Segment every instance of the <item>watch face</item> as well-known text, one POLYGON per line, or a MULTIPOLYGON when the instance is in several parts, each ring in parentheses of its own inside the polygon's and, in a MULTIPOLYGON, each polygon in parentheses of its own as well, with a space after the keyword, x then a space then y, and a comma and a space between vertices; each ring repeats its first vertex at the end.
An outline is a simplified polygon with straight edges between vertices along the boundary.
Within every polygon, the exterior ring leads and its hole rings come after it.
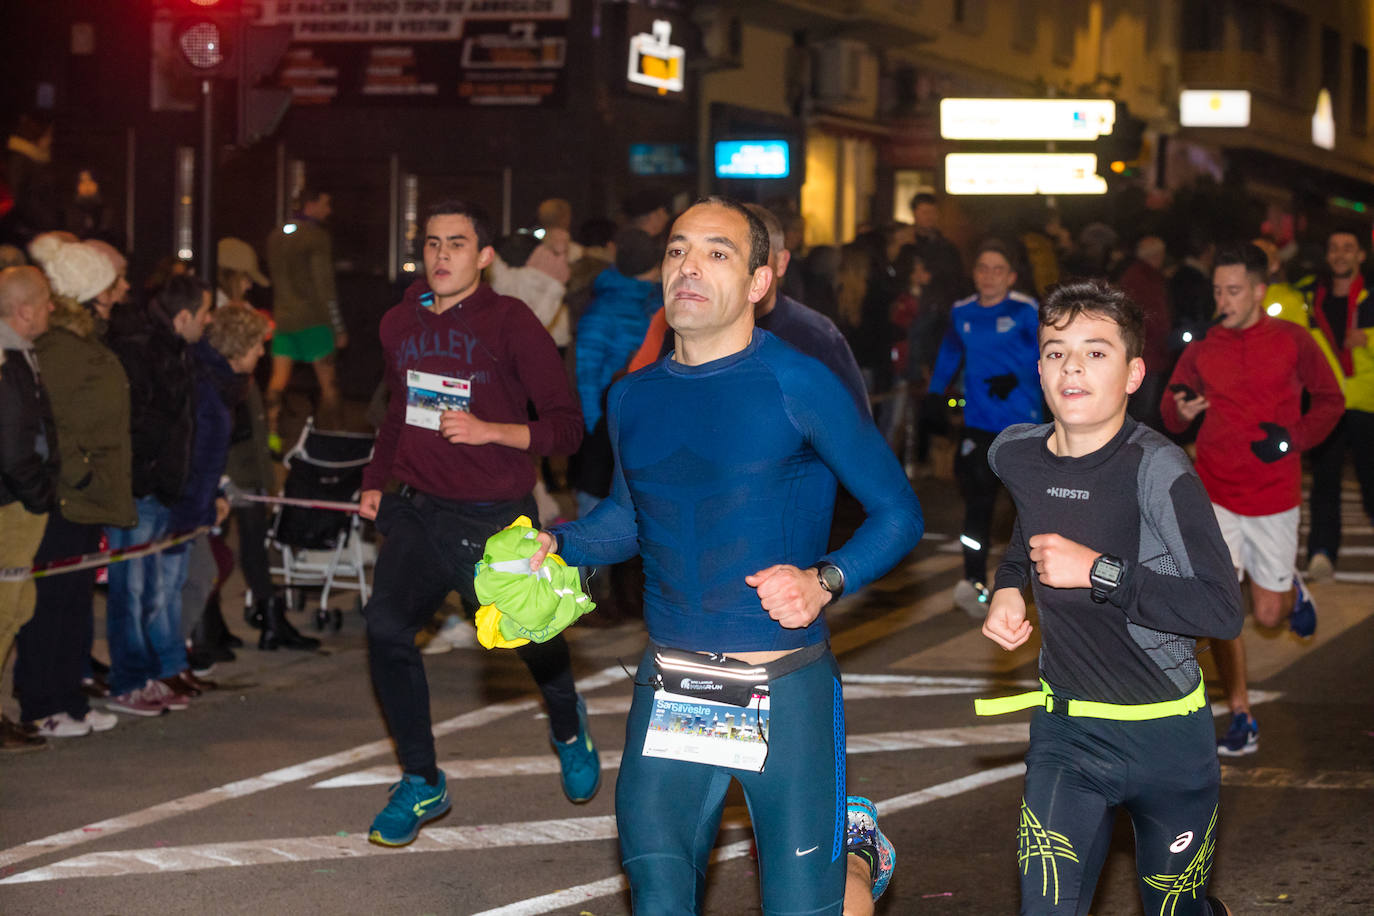
POLYGON ((818 572, 822 585, 827 591, 836 592, 843 588, 844 578, 842 571, 836 566, 832 565, 826 565, 819 567, 818 572))
POLYGON ((1095 562, 1091 572, 1092 576, 1097 578, 1110 585, 1116 585, 1119 581, 1122 570, 1118 564, 1100 556, 1095 562))

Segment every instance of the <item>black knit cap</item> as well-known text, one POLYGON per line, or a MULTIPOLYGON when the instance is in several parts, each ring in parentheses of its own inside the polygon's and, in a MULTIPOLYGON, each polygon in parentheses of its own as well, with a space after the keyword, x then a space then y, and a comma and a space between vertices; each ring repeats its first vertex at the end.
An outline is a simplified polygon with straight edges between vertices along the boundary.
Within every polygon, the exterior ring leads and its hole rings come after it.
POLYGON ((616 252, 615 265, 618 271, 628 277, 634 277, 656 266, 662 258, 662 246, 641 229, 626 228, 618 231, 614 239, 616 252))

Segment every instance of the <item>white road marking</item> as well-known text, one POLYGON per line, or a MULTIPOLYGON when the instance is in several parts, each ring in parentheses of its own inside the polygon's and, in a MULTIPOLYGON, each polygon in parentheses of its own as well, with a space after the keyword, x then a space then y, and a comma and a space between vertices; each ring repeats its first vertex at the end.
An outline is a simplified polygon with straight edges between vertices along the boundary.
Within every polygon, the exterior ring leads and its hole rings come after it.
MULTIPOLYGON (((847 754, 857 754, 1023 742, 1028 741, 1028 723, 1023 721, 987 725, 885 732, 847 736, 847 754)), ((472 779, 556 774, 560 771, 557 759, 549 755, 442 761, 438 764, 450 781, 472 779)), ((397 781, 401 772, 397 766, 378 766, 348 773, 314 784, 314 789, 334 789, 387 784, 397 781)), ((622 753, 617 750, 601 750, 601 769, 606 770, 618 769, 622 753)))
MULTIPOLYGON (((223 801, 239 798, 283 785, 311 778, 324 772, 392 752, 392 744, 388 739, 372 742, 344 751, 176 799, 124 815, 44 837, 0 852, 0 868, 77 845, 208 807, 223 801)), ((539 701, 533 694, 526 697, 489 705, 435 724, 433 730, 436 737, 465 729, 476 728, 512 714, 537 708, 539 701)), ((579 680, 580 689, 590 690, 624 679, 624 672, 616 665, 579 680)))
POLYGON ((394 849, 369 843, 366 833, 220 843, 178 847, 162 847, 90 853, 6 878, 0 884, 15 884, 76 878, 107 877, 297 862, 321 861, 370 856, 543 845, 616 838, 615 817, 608 816, 449 828, 428 826, 411 845, 394 849))
MULTIPOLYGON (((4 879, 0 884, 16 884, 65 879, 120 876, 365 857, 372 855, 480 850, 614 839, 617 835, 614 816, 600 816, 460 827, 428 827, 412 845, 396 850, 367 843, 366 834, 291 838, 100 852, 76 857, 4 879)), ((1227 765, 1222 768, 1222 783, 1228 786, 1352 791, 1374 789, 1374 773, 1359 771, 1324 771, 1304 773, 1289 769, 1227 765)), ((850 754, 959 744, 1027 740, 1027 723, 969 729, 930 730, 857 736, 850 741, 850 754), (975 733, 966 741, 958 741, 960 731, 975 733), (948 744, 937 733, 947 732, 948 744)), ((973 791, 1025 773, 1023 762, 976 773, 877 802, 881 816, 889 816, 910 808, 973 791)), ((569 904, 615 893, 626 888, 621 875, 488 911, 478 916, 533 916, 569 904)), ((750 850, 748 840, 717 848, 712 861, 735 858, 750 850)), ((722 831, 747 827, 748 821, 742 818, 727 818, 721 825, 722 831)))
MULTIPOLYGON (((1353 524, 1342 524, 1342 537, 1365 536, 1374 535, 1374 526, 1366 524, 1353 524)), ((1304 523, 1300 525, 1300 534, 1304 535, 1310 533, 1310 525, 1304 523)), ((1366 521, 1362 517, 1359 521, 1366 521)))
MULTIPOLYGON (((1033 688, 1037 682, 1029 680, 1014 680, 991 678, 966 678, 926 676, 843 674, 845 700, 944 695, 991 690, 1033 688)), ((631 707, 632 696, 622 695, 585 699, 585 707, 588 715, 625 715, 631 707)), ((536 719, 547 719, 547 713, 541 711, 535 714, 536 719)))
POLYGON ((1036 686, 1039 682, 1033 679, 1009 680, 1004 678, 885 674, 847 673, 841 675, 846 688, 852 684, 908 684, 930 686, 943 686, 967 688, 972 690, 995 689, 1009 687, 1036 686))
MULTIPOLYGON (((25 872, 0 881, 0 885, 71 879, 169 873, 195 870, 360 858, 369 856, 481 850, 615 839, 618 835, 613 815, 453 827, 428 826, 411 845, 397 848, 371 844, 364 833, 218 843, 176 847, 159 847, 91 853, 25 872)), ((726 817, 721 824, 722 832, 750 827, 746 817, 726 817)))
MULTIPOLYGON (((621 892, 628 888, 628 881, 622 875, 585 884, 478 913, 473 916, 539 916, 567 906, 621 892)), ((951 781, 876 803, 881 814, 887 814, 950 797, 1024 774, 1024 764, 1019 763, 1001 767, 951 781)), ((717 848, 710 859, 713 864, 747 855, 752 847, 752 840, 743 840, 717 848)))
POLYGON ((1341 557, 1350 556, 1374 556, 1374 547, 1368 546, 1342 546, 1339 552, 1341 557))
POLYGON ((1304 772, 1283 768, 1224 765, 1221 772, 1223 785, 1245 787, 1309 789, 1364 790, 1374 789, 1374 773, 1366 771, 1328 771, 1304 772))
POLYGON ((1348 572, 1338 571, 1333 574, 1332 578, 1336 581, 1340 582, 1359 583, 1367 584, 1374 583, 1374 572, 1348 572))

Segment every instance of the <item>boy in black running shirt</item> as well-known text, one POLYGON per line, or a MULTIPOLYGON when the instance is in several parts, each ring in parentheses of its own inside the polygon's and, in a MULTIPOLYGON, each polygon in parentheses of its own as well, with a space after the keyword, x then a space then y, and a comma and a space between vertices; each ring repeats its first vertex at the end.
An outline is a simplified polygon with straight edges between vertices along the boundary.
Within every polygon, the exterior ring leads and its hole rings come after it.
POLYGON ((1215 848, 1219 778, 1212 721, 1193 647, 1196 637, 1234 638, 1243 620, 1239 588, 1206 492, 1181 449, 1126 415, 1127 398, 1143 381, 1142 313, 1124 294, 1103 282, 1091 281, 1058 286, 1040 310, 1040 380, 1054 423, 1012 426, 999 435, 989 453, 990 464, 1012 494, 1018 513, 1012 542, 999 569, 983 633, 1009 651, 1025 643, 1031 634, 1022 588, 1032 586, 1042 630, 1039 692, 978 703, 978 713, 988 715, 1034 707, 1018 836, 1023 914, 1087 913, 1111 839, 1115 807, 1126 807, 1135 828, 1140 891, 1146 912, 1190 916, 1230 913, 1222 902, 1205 896, 1215 848))

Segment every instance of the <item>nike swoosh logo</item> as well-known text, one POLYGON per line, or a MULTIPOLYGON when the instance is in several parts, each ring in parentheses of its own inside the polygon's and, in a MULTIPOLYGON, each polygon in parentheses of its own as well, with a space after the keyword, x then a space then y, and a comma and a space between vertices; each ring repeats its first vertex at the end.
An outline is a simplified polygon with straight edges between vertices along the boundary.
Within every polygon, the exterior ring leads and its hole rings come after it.
POLYGON ((799 849, 799 848, 795 850, 795 855, 799 857, 807 855, 819 849, 818 845, 804 851, 799 849))
POLYGON ((413 812, 416 816, 420 816, 424 814, 426 809, 436 803, 444 800, 446 793, 442 793, 429 799, 418 802, 413 805, 413 812))

